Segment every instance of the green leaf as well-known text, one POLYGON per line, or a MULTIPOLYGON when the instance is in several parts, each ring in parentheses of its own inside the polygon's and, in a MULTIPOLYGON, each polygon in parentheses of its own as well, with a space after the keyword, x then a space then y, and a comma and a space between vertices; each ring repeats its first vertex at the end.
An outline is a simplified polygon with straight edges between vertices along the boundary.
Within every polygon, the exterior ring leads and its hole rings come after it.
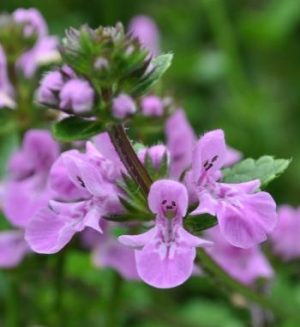
POLYGON ((184 227, 191 233, 195 235, 199 235, 202 233, 201 232, 214 226, 218 223, 216 218, 207 214, 203 214, 201 215, 191 216, 187 216, 184 220, 184 227))
POLYGON ((53 125, 52 130, 54 135, 58 140, 68 142, 79 140, 84 140, 94 136, 103 131, 103 123, 98 121, 87 120, 79 117, 70 117, 63 120, 53 125))
POLYGON ((264 156, 256 160, 250 158, 244 160, 230 168, 223 169, 223 182, 230 183, 238 183, 258 179, 261 181, 261 186, 264 187, 270 182, 284 172, 290 164, 291 160, 281 159, 275 159, 271 156, 264 156))
POLYGON ((173 56, 173 54, 164 54, 157 57, 152 60, 150 65, 151 65, 155 66, 130 92, 132 95, 137 96, 141 95, 147 92, 155 83, 159 81, 159 80, 170 66, 172 62, 173 56))

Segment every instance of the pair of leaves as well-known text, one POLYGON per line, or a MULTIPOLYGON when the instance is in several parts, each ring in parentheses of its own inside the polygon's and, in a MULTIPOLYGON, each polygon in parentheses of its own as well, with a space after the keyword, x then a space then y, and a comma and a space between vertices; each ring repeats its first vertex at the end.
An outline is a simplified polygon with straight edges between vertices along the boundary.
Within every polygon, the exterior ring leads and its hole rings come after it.
POLYGON ((263 156, 256 160, 250 158, 242 161, 230 168, 223 169, 223 182, 228 183, 239 183, 257 179, 261 180, 261 187, 265 187, 269 183, 284 172, 290 164, 291 160, 281 159, 275 159, 271 156, 263 156))

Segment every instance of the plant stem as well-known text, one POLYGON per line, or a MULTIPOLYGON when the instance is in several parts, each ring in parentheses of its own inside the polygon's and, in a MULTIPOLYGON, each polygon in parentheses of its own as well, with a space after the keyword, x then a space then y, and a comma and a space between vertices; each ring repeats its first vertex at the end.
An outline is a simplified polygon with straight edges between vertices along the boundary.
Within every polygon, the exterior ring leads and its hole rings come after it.
POLYGON ((122 162, 130 175, 136 183, 141 189, 145 197, 147 197, 152 181, 147 171, 137 156, 126 133, 122 124, 119 124, 114 126, 110 129, 109 134, 110 138, 122 162))
POLYGON ((106 313, 106 322, 105 326, 108 327, 118 327, 119 325, 119 321, 118 317, 119 317, 118 311, 119 311, 120 298, 122 282, 123 281, 119 274, 115 272, 113 272, 113 279, 111 284, 111 290, 107 304, 106 313))
POLYGON ((64 322, 63 309, 63 297, 64 277, 65 255, 63 251, 62 253, 58 254, 57 255, 55 265, 56 263, 55 270, 55 274, 54 278, 55 286, 55 300, 54 307, 56 314, 57 327, 58 326, 63 326, 64 322))

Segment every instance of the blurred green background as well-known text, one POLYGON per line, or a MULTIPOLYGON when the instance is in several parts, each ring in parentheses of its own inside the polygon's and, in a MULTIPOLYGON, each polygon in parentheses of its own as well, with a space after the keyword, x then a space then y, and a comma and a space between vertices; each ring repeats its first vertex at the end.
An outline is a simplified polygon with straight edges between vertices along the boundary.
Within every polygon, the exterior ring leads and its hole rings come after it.
MULTIPOLYGON (((199 134, 212 128, 220 127, 225 130, 229 144, 244 153, 245 157, 257 157, 268 154, 283 158, 293 158, 292 164, 286 173, 269 187, 277 202, 299 205, 300 199, 300 0, 294 0, 145 0, 138 1, 128 0, 66 0, 36 1, 0 0, 0 11, 12 11, 19 7, 37 7, 48 21, 51 34, 63 35, 65 28, 87 23, 93 27, 113 24, 121 20, 126 26, 134 15, 143 14, 151 16, 157 24, 161 34, 161 50, 175 53, 174 63, 164 79, 164 88, 176 96, 177 101, 185 108, 192 125, 199 134)), ((66 326, 105 326, 103 312, 107 310, 119 317, 120 326, 158 327, 163 326, 188 326, 189 320, 192 326, 223 327, 247 326, 250 319, 248 312, 241 306, 234 305, 224 294, 221 286, 208 279, 192 279, 183 287, 169 291, 159 291, 138 283, 126 283, 122 287, 121 305, 109 300, 114 293, 110 281, 117 277, 110 271, 100 272, 91 267, 89 259, 85 254, 75 253, 68 258, 67 269, 69 279, 57 288, 59 277, 55 278, 47 271, 38 269, 41 262, 47 261, 47 266, 56 265, 60 257, 44 257, 38 262, 33 258, 27 259, 23 267, 9 274, 1 273, 0 286, 0 313, 6 308, 16 308, 19 317, 10 314, 6 324, 14 325, 15 319, 24 323, 19 326, 33 326, 37 324, 48 326, 59 326, 58 312, 62 311, 66 326), (63 307, 57 301, 57 289, 64 288, 63 307), (36 283, 36 288, 28 287, 33 279, 36 283), (15 280, 21 278, 25 282, 17 284, 15 280), (14 291, 20 293, 17 302, 14 291)), ((273 291, 281 297, 286 295, 300 305, 300 285, 280 280, 286 278, 283 271, 273 291)), ((286 321, 282 326, 295 326, 286 321)))

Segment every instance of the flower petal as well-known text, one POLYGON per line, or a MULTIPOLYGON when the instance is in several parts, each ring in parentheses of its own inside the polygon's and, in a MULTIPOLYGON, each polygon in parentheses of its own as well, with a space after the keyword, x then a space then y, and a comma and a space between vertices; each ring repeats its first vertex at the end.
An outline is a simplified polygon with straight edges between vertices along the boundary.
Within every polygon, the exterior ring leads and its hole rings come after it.
POLYGON ((30 250, 27 244, 24 239, 24 234, 20 231, 1 231, 0 234, 0 268, 11 268, 15 267, 22 261, 24 257, 30 250))
POLYGON ((168 255, 162 260, 160 255, 156 250, 154 244, 148 244, 141 250, 136 250, 135 252, 138 274, 145 283, 157 288, 170 288, 178 286, 185 282, 193 273, 194 261, 196 254, 195 248, 184 247, 179 249, 176 249, 174 254, 171 259, 168 255))
POLYGON ((34 215, 27 227, 25 233, 25 238, 29 245, 33 251, 39 253, 50 254, 55 253, 61 250, 71 239, 76 232, 76 231, 73 227, 71 219, 68 217, 56 214, 55 212, 48 208, 44 208, 34 215))
POLYGON ((166 201, 169 203, 175 202, 177 209, 177 213, 181 218, 186 214, 188 203, 188 195, 187 190, 184 185, 178 182, 170 180, 160 180, 155 182, 151 186, 150 191, 148 197, 148 201, 149 207, 152 212, 156 214, 161 213, 162 201, 166 201))
POLYGON ((157 230, 155 227, 151 229, 144 233, 136 235, 123 235, 118 237, 119 242, 126 246, 134 248, 139 248, 144 246, 151 241, 157 230))
POLYGON ((224 164, 225 159, 227 150, 226 147, 224 133, 222 130, 218 129, 207 133, 203 135, 197 143, 195 149, 193 157, 193 164, 192 169, 195 182, 198 181, 203 172, 208 172, 206 173, 212 174, 219 170, 224 164))

